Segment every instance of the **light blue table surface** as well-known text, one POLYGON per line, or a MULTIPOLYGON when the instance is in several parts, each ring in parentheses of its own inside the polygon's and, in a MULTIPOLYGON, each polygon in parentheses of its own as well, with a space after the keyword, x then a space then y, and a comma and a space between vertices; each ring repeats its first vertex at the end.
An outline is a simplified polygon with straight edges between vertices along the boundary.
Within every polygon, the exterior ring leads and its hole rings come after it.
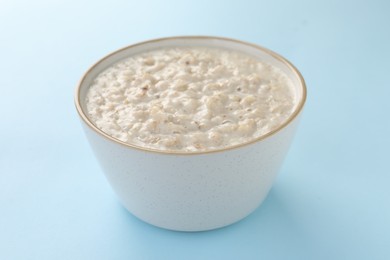
POLYGON ((390 259, 390 19, 390 1, 384 1, 104 1, 26 1, 0 0, 0 259, 282 259, 390 259), (86 141, 73 105, 74 88, 80 77, 89 66, 104 55, 121 47, 144 40, 173 35, 212 35, 236 38, 265 46, 283 55, 298 67, 307 81, 308 99, 296 138, 275 184, 266 201, 251 215, 242 221, 229 227, 210 232, 186 233, 166 231, 143 223, 127 212, 120 204, 105 179, 86 141))

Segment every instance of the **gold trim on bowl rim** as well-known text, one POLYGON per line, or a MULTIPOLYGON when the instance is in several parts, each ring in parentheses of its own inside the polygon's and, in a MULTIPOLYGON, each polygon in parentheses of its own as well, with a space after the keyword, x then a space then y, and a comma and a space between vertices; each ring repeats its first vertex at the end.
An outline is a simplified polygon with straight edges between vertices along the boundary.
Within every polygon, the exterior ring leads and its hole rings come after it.
POLYGON ((255 44, 229 38, 209 36, 178 36, 174 37, 165 37, 142 42, 125 47, 110 53, 99 60, 88 69, 83 75, 76 88, 75 99, 75 104, 77 112, 82 119, 92 130, 109 140, 126 147, 136 149, 141 151, 161 154, 182 155, 197 155, 221 152, 239 148, 258 142, 271 136, 280 131, 293 121, 302 110, 306 101, 307 91, 305 82, 301 74, 294 65, 282 56, 268 49, 255 44), (269 54, 269 55, 285 64, 299 79, 302 90, 302 97, 299 101, 294 112, 289 117, 285 122, 273 130, 252 140, 239 144, 222 148, 203 151, 182 151, 161 150, 148 148, 127 143, 119 140, 107 134, 94 125, 89 118, 84 112, 81 107, 80 92, 82 83, 83 83, 87 75, 99 64, 103 61, 120 52, 130 48, 145 44, 168 40, 176 40, 184 39, 188 40, 195 39, 215 40, 228 41, 248 46, 253 47, 269 54))

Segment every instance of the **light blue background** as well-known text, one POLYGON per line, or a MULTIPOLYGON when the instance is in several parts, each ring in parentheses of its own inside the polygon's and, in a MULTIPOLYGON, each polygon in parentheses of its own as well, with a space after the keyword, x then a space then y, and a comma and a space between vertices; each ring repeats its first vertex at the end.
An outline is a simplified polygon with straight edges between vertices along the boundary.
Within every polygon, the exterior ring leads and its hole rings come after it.
POLYGON ((390 49, 390 1, 177 1, 26 1, 0 0, 0 259, 281 259, 390 259, 390 101, 390 49), (83 135, 73 103, 74 88, 84 71, 94 62, 109 52, 130 44, 154 38, 175 35, 211 35, 231 37, 263 45, 283 55, 299 68, 307 82, 309 94, 299 131, 275 185, 264 204, 246 219, 232 226, 211 232, 185 233, 166 231, 144 224, 122 208, 105 179, 83 135))

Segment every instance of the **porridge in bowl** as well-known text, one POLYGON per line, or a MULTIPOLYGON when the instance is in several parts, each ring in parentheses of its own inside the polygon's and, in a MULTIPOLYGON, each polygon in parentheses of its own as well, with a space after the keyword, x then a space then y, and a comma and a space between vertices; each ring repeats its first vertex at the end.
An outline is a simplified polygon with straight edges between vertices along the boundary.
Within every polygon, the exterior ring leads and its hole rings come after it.
POLYGON ((141 147, 166 151, 209 151, 233 146, 251 141, 272 131, 285 122, 293 113, 296 103, 291 80, 280 69, 259 60, 252 56, 240 52, 210 47, 167 47, 138 54, 118 62, 99 74, 90 86, 86 98, 88 116, 99 129, 118 140, 141 147))
POLYGON ((251 213, 263 202, 271 188, 291 144, 306 100, 306 87, 303 77, 293 65, 277 53, 257 45, 232 39, 204 36, 180 36, 150 40, 125 47, 102 58, 87 70, 77 86, 75 96, 75 103, 85 134, 108 181, 126 209, 141 220, 158 227, 180 231, 203 231, 223 227, 239 221, 251 213))

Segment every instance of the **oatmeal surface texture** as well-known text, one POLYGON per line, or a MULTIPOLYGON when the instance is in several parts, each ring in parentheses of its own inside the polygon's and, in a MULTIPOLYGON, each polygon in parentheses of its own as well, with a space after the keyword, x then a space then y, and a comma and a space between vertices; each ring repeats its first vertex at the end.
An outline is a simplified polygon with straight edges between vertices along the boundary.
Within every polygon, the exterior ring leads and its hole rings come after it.
POLYGON ((177 47, 160 49, 135 55, 117 63, 105 70, 95 78, 88 91, 86 101, 89 119, 102 131, 115 138, 130 144, 147 148, 170 151, 206 151, 224 148, 248 142, 270 132, 285 122, 292 112, 295 104, 292 82, 280 69, 264 63, 249 55, 233 51, 214 48, 198 47, 177 47))

